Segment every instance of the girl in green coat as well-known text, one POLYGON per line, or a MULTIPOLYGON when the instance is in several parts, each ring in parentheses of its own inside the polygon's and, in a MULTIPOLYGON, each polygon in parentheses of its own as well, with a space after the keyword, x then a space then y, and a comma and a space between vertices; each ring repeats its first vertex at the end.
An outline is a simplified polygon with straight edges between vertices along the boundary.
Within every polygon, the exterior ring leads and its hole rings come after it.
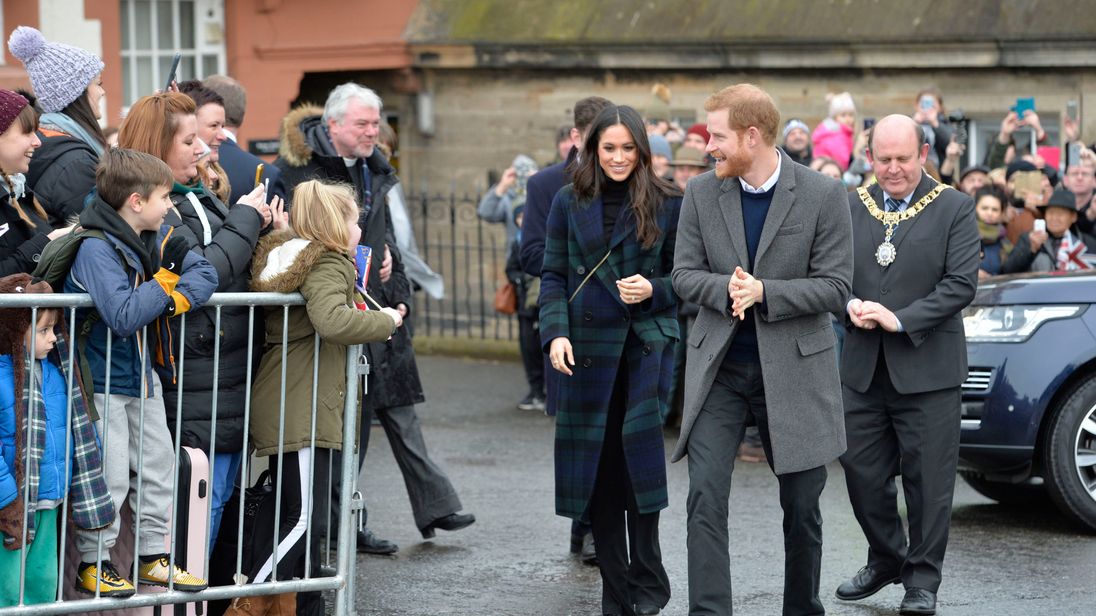
MULTIPOLYGON (((294 189, 289 232, 275 232, 261 241, 253 262, 252 290, 284 293, 301 292, 307 304, 289 308, 288 327, 282 310, 269 310, 266 326, 267 347, 253 387, 250 438, 255 454, 270 456, 271 476, 276 477, 281 464, 281 508, 276 579, 283 580, 302 574, 310 500, 314 512, 328 511, 328 472, 330 452, 342 448, 344 397, 360 393, 346 390, 346 346, 387 340, 403 322, 398 312, 390 308, 366 311, 356 307, 355 270, 352 254, 359 240, 358 212, 351 187, 307 180, 294 189), (282 405, 283 344, 285 348, 285 399, 282 405), (314 398, 317 404, 314 436, 310 411, 314 398), (314 364, 317 360, 319 379, 313 392, 314 364), (279 428, 284 407, 284 429, 279 440, 279 428), (317 334, 320 340, 317 354, 314 340, 317 334), (279 441, 283 455, 278 459, 279 441)), ((268 581, 274 568, 273 528, 254 530, 253 565, 249 578, 253 582, 268 581)), ((325 515, 313 515, 311 554, 315 560, 322 551, 318 547, 325 515)), ((256 601, 273 597, 252 597, 251 610, 256 601)))

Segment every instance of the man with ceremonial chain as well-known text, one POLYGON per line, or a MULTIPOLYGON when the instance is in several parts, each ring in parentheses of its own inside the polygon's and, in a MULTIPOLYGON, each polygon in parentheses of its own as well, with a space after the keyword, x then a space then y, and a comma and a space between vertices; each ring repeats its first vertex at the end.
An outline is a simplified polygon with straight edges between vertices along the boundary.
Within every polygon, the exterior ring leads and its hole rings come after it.
POLYGON ((841 458, 851 503, 869 545, 866 567, 838 587, 835 595, 842 600, 861 600, 892 584, 902 583, 906 589, 899 614, 934 614, 947 540, 960 434, 960 387, 968 371, 961 312, 975 296, 979 263, 979 237, 972 198, 936 182, 922 170, 929 148, 915 122, 907 116, 891 115, 878 122, 869 137, 867 154, 878 184, 849 194, 854 236, 854 273, 852 294, 847 306, 846 335, 841 364, 848 450, 841 458), (898 512, 895 476, 901 474, 909 521, 908 541, 898 512))

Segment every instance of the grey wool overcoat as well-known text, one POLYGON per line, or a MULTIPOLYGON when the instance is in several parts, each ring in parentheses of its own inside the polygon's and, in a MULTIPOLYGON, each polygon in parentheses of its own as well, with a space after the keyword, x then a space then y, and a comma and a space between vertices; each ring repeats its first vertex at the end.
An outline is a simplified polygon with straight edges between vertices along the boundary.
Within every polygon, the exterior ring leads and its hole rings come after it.
MULTIPOLYGON (((853 269, 853 248, 848 200, 843 184, 793 162, 781 152, 781 170, 757 249, 752 275, 764 284, 764 303, 751 311, 755 319, 775 473, 782 474, 818 467, 836 459, 846 448, 841 389, 830 313, 843 313, 850 292, 853 269)), ((719 179, 712 170, 688 182, 680 217, 672 277, 674 290, 683 300, 698 304, 701 308, 687 339, 684 405, 680 436, 671 460, 676 461, 687 455, 690 434, 738 326, 731 315, 728 283, 737 265, 750 272, 742 212, 740 179, 734 177, 719 179)))

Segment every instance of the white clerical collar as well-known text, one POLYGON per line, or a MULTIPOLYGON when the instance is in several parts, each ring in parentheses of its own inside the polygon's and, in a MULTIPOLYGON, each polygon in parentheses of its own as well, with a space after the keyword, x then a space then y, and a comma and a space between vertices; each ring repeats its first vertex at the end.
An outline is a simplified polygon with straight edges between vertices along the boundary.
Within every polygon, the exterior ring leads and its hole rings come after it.
POLYGON ((741 177, 738 178, 744 192, 753 193, 765 193, 772 189, 777 182, 780 174, 782 162, 782 158, 778 151, 777 161, 777 165, 773 173, 759 188, 755 188, 749 184, 741 177))

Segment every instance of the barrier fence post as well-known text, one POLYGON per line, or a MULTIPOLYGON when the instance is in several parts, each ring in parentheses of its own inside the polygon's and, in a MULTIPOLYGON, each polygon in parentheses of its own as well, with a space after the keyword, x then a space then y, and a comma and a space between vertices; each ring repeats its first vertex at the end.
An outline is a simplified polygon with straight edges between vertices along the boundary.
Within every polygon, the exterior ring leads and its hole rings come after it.
MULTIPOLYGON (((369 373, 369 365, 362 353, 362 345, 351 345, 347 347, 346 392, 344 407, 340 502, 339 507, 339 525, 337 555, 337 574, 345 580, 336 591, 335 614, 340 616, 354 613, 354 565, 356 561, 356 533, 351 530, 351 515, 360 512, 362 505, 360 499, 355 502, 354 495, 358 465, 357 461, 358 429, 357 422, 360 403, 358 395, 359 385, 369 373)), ((368 394, 362 386, 362 396, 368 394)))

